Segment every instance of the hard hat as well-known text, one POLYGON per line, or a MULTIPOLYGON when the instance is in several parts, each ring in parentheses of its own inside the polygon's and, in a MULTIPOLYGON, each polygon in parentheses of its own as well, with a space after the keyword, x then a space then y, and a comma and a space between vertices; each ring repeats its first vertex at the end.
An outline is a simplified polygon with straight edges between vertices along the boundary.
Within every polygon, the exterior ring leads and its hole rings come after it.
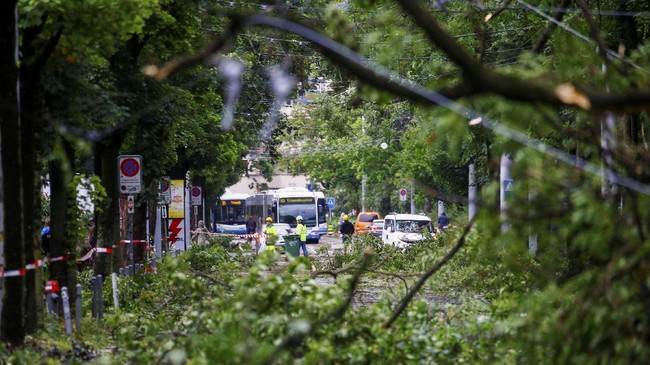
POLYGON ((266 222, 272 222, 273 221, 271 217, 267 217, 266 220, 266 222))
POLYGON ((303 220, 302 215, 301 217, 300 215, 296 217, 297 222, 298 221, 302 221, 303 220))
POLYGON ((349 216, 347 214, 343 216, 343 220, 345 221, 349 220, 349 216))

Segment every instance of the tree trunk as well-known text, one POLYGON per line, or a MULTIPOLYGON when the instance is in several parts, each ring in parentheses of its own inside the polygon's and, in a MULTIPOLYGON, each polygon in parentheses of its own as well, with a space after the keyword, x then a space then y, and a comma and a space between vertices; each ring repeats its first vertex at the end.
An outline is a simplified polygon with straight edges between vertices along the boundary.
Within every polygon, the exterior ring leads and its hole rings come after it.
MULTIPOLYGON (((95 172, 101 179, 103 185, 107 193, 107 198, 104 204, 104 209, 99 213, 98 220, 98 234, 97 247, 103 247, 112 248, 113 245, 119 245, 121 237, 120 230, 119 191, 117 175, 118 176, 117 160, 123 139, 123 134, 112 136, 110 140, 101 143, 96 145, 95 154, 95 172)), ((121 249, 114 249, 113 255, 100 254, 96 256, 94 271, 95 275, 101 274, 104 278, 111 272, 116 270, 119 266, 119 261, 121 249), (113 258, 112 264, 110 259, 113 258)))
MULTIPOLYGON (((147 218, 146 220, 146 202, 142 201, 138 201, 138 198, 143 195, 135 195, 135 207, 133 217, 133 226, 134 232, 133 239, 137 241, 141 241, 146 240, 147 236, 146 227, 147 218)), ((133 243, 135 262, 138 263, 145 263, 145 248, 149 246, 141 242, 133 243)))
POLYGON ((74 292, 73 284, 76 284, 76 240, 70 238, 75 236, 70 234, 66 231, 70 217, 70 194, 68 190, 68 186, 72 180, 72 171, 75 171, 69 166, 72 164, 73 154, 72 147, 65 140, 61 139, 59 143, 63 144, 64 153, 53 160, 50 164, 50 184, 51 196, 50 200, 51 214, 51 243, 50 254, 52 258, 63 256, 67 256, 67 260, 61 261, 55 261, 50 264, 50 278, 53 280, 58 280, 61 287, 67 286, 70 294, 74 292))
MULTIPOLYGON (((0 49, 4 50, 0 54, 0 128, 1 158, 3 174, 3 211, 11 214, 3 214, 4 224, 4 271, 19 270, 25 268, 24 242, 22 225, 23 207, 21 197, 22 192, 21 177, 21 170, 20 141, 20 126, 19 103, 17 91, 17 85, 19 81, 19 72, 14 56, 16 45, 15 29, 16 25, 16 0, 0 1, 0 49), (15 174, 9 175, 9 171, 15 174)), ((4 277, 3 303, 1 317, 0 340, 16 345, 22 345, 25 337, 24 316, 24 275, 4 277)))
MULTIPOLYGON (((41 258, 41 251, 38 231, 40 219, 40 191, 38 187, 38 178, 40 174, 40 168, 36 161, 35 138, 36 130, 35 126, 38 116, 36 111, 41 109, 35 105, 35 97, 21 97, 22 109, 29 113, 22 113, 21 124, 22 178, 23 200, 23 227, 25 247, 25 259, 27 263, 32 263, 41 258)), ((39 317, 43 311, 43 303, 41 298, 43 294, 41 269, 27 271, 25 279, 26 291, 25 314, 26 320, 25 324, 27 333, 33 333, 37 330, 39 317)))
POLYGON ((214 226, 213 222, 212 207, 214 207, 216 203, 213 199, 212 200, 208 194, 205 199, 204 201, 205 207, 203 207, 205 212, 204 220, 205 222, 206 227, 208 227, 212 232, 214 226))

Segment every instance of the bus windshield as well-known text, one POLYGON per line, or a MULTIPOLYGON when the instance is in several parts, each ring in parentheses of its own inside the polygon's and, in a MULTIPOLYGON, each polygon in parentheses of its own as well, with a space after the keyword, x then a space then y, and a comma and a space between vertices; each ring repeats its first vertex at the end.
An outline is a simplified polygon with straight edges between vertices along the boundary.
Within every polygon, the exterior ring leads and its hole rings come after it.
POLYGON ((215 210, 215 223, 224 224, 244 224, 246 220, 245 215, 245 201, 239 200, 222 200, 219 205, 215 210))
POLYGON ((311 227, 316 226, 316 208, 314 203, 304 204, 284 204, 280 203, 279 208, 279 223, 288 223, 292 227, 296 226, 296 216, 302 216, 304 222, 306 226, 311 227))

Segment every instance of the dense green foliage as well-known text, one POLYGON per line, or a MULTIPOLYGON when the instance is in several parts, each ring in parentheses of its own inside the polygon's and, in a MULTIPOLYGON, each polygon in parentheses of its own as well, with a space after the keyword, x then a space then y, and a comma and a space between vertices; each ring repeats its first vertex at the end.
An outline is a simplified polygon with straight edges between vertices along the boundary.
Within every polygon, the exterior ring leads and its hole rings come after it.
MULTIPOLYGON (((350 251, 313 264, 325 270, 309 276, 310 261, 298 260, 285 267, 269 257, 257 261, 219 246, 192 250, 179 260, 166 260, 159 274, 121 280, 122 310, 111 313, 104 327, 87 322, 79 337, 106 356, 106 362, 227 362, 376 363, 646 363, 650 357, 649 208, 648 120, 650 79, 648 2, 641 1, 561 2, 567 11, 556 11, 557 1, 536 1, 537 12, 525 2, 438 2, 437 7, 421 1, 354 1, 344 6, 323 2, 268 6, 245 2, 208 4, 198 1, 41 2, 21 0, 22 74, 28 120, 39 119, 32 132, 22 130, 14 149, 42 134, 46 141, 32 162, 50 161, 71 180, 74 173, 91 171, 87 157, 109 144, 110 167, 118 153, 139 153, 155 163, 144 168, 150 200, 155 201, 158 175, 169 173, 183 178, 188 170, 215 196, 246 169, 240 161, 249 147, 261 145, 293 172, 307 173, 338 199, 340 209, 359 208, 361 179, 368 180, 367 206, 382 212, 406 209, 397 202, 395 189, 417 183, 417 206, 426 209, 436 197, 456 204, 461 215, 468 163, 477 164, 480 212, 463 248, 427 282, 427 286, 390 328, 382 328, 412 280, 429 270, 455 242, 452 234, 402 252, 378 245, 370 236, 353 244, 350 251), (212 67, 187 68, 161 83, 140 73, 143 66, 165 62, 176 54, 196 52, 214 34, 228 38, 227 56, 247 66, 233 131, 220 130, 226 84, 212 67), (248 25, 243 19, 254 11, 285 21, 299 19, 337 42, 425 88, 450 97, 444 104, 403 92, 339 59, 294 35, 248 25), (325 80, 332 88, 278 124, 273 142, 255 140, 274 100, 268 85, 267 67, 279 64, 294 73, 299 84, 295 97, 306 96, 325 80), (498 214, 498 159, 506 153, 513 157, 515 188, 508 198, 509 211, 498 214), (358 288, 379 293, 366 303, 357 296, 349 309, 339 311, 368 245, 375 249, 358 288), (540 12, 562 19, 564 27, 555 27, 540 12), (531 256, 526 243, 536 236, 539 249, 531 256), (226 32, 230 16, 239 28, 226 32), (337 276, 335 281, 322 281, 326 275, 337 276)), ((30 338, 25 351, 1 352, 7 362, 28 362, 41 355, 51 337, 62 343, 56 322, 49 319, 43 334, 30 338)), ((11 252, 18 261, 34 246, 11 224, 11 252)), ((58 346, 71 356, 88 357, 88 344, 58 346)), ((65 221, 68 239, 75 240, 74 223, 65 221)), ((108 190, 105 202, 116 202, 116 192, 108 190)), ((15 213, 29 219, 37 210, 15 213)), ((21 196, 9 188, 4 198, 21 196)), ((116 224, 116 213, 105 219, 116 224)), ((205 63, 219 62, 212 56, 205 63)))
MULTIPOLYGON (((105 323, 99 324, 84 319, 82 330, 73 337, 102 363, 148 363, 161 361, 165 363, 264 363, 284 337, 303 331, 312 333, 302 342, 293 344, 279 353, 278 364, 301 359, 301 363, 444 363, 496 361, 514 359, 517 353, 494 348, 494 339, 503 336, 493 330, 498 322, 498 311, 490 302, 503 300, 528 285, 524 280, 513 284, 498 264, 480 272, 490 277, 490 285, 473 285, 476 266, 467 264, 472 258, 464 254, 457 265, 445 268, 390 329, 381 328, 404 293, 402 283, 410 285, 417 272, 431 266, 449 247, 448 240, 431 241, 404 253, 374 244, 369 237, 354 241, 349 254, 337 253, 330 264, 324 261, 308 262, 301 258, 285 264, 284 257, 242 255, 239 250, 228 251, 219 244, 191 250, 178 259, 166 259, 158 273, 119 278, 120 309, 107 308, 105 323), (319 321, 344 302, 352 276, 368 243, 376 249, 368 273, 363 274, 351 306, 344 314, 324 323, 319 321), (311 275, 309 268, 313 264, 324 270, 341 271, 335 279, 323 274, 311 275)), ((74 356, 77 361, 87 360, 70 349, 75 345, 62 337, 60 323, 51 318, 44 333, 29 341, 24 351, 4 352, 3 360, 18 364, 40 359, 64 360, 62 356, 74 356)), ((107 280, 104 296, 110 298, 110 284, 107 280)), ((88 286, 88 276, 80 281, 88 286)), ((470 247, 477 248, 472 238, 470 247)))

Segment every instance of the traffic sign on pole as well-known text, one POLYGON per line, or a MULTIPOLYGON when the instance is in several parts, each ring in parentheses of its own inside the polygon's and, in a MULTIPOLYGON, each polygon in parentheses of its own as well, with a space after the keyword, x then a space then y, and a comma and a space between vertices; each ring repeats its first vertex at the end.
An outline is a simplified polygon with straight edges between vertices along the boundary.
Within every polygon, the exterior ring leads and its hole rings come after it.
POLYGON ((127 213, 134 213, 134 196, 132 195, 128 195, 127 198, 127 213))
POLYGON ((508 197, 513 190, 514 180, 512 179, 505 179, 503 180, 504 196, 507 197, 508 197))
POLYGON ((399 197, 400 201, 406 201, 407 195, 407 190, 403 188, 399 189, 399 197))
POLYGON ((334 210, 335 208, 335 198, 331 197, 327 197, 326 199, 326 203, 328 207, 329 210, 334 210))
POLYGON ((135 194, 140 193, 142 189, 141 156, 137 155, 120 155, 118 158, 119 184, 121 194, 135 194))
POLYGON ((171 180, 169 176, 164 176, 161 178, 160 185, 160 189, 161 199, 164 204, 170 204, 171 202, 171 180))
POLYGON ((196 186, 191 188, 191 204, 192 206, 196 206, 201 205, 202 201, 202 188, 198 186, 196 186))

